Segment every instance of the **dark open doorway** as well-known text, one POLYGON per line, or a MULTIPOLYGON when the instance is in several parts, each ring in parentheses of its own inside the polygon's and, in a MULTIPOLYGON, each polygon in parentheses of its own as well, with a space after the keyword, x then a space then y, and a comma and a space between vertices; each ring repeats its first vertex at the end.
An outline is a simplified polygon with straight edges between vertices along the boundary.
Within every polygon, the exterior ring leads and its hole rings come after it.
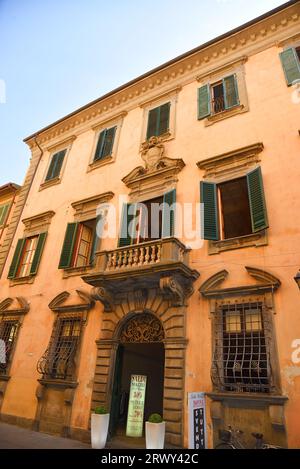
POLYGON ((128 343, 120 344, 118 348, 115 368, 113 392, 111 406, 110 436, 117 435, 125 437, 130 386, 131 375, 146 375, 147 379, 144 414, 144 421, 147 420, 151 413, 158 413, 163 414, 163 396, 164 374, 164 345, 159 341, 154 343, 128 343))

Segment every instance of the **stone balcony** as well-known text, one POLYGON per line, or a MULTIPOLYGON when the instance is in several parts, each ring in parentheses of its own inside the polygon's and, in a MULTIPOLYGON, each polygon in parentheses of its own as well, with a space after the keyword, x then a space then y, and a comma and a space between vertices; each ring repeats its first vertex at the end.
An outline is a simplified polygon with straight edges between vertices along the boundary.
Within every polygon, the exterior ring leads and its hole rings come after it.
POLYGON ((84 281, 96 288, 99 296, 99 288, 109 291, 110 295, 116 296, 126 291, 134 289, 151 288, 159 288, 163 290, 178 290, 177 301, 182 302, 184 297, 188 296, 191 292, 193 282, 198 278, 199 273, 189 267, 189 254, 190 250, 176 238, 165 238, 120 248, 109 251, 103 251, 96 253, 96 259, 95 268, 89 274, 82 277, 84 281))

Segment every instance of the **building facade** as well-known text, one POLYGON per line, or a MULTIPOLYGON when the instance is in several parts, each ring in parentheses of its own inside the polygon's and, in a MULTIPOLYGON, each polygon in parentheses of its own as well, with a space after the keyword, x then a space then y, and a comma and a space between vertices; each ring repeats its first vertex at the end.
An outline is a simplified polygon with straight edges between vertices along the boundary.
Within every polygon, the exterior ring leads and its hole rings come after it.
POLYGON ((252 445, 251 432, 261 432, 269 443, 291 448, 300 447, 300 366, 297 349, 300 340, 299 291, 293 278, 299 267, 300 223, 298 217, 299 177, 299 98, 297 84, 300 79, 300 3, 292 1, 144 75, 78 110, 26 139, 32 153, 31 165, 27 177, 26 202, 1 279, 0 314, 11 315, 19 328, 8 367, 1 367, 1 420, 48 432, 89 440, 90 411, 103 403, 110 411, 110 437, 124 434, 131 373, 147 375, 145 417, 154 412, 160 412, 166 420, 166 443, 184 448, 188 445, 188 392, 205 392, 207 447, 213 447, 218 441, 218 431, 230 425, 244 431, 247 444, 252 445), (150 210, 161 205, 162 211, 150 210))

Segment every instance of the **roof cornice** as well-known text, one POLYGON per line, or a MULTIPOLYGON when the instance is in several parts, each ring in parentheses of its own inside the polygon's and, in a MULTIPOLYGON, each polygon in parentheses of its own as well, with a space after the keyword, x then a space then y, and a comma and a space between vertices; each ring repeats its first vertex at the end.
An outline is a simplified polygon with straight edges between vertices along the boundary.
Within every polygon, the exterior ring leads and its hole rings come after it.
POLYGON ((123 112, 140 105, 141 101, 150 100, 158 94, 166 93, 171 89, 193 81, 198 77, 215 67, 221 67, 232 61, 236 60, 242 56, 248 56, 272 46, 280 44, 288 38, 294 36, 299 32, 300 14, 300 0, 292 0, 271 11, 192 50, 148 72, 78 109, 50 125, 31 135, 24 140, 32 150, 36 145, 35 139, 38 138, 38 144, 48 146, 51 141, 59 142, 62 137, 66 138, 75 131, 80 133, 96 125, 99 121, 108 120, 118 113, 123 112))

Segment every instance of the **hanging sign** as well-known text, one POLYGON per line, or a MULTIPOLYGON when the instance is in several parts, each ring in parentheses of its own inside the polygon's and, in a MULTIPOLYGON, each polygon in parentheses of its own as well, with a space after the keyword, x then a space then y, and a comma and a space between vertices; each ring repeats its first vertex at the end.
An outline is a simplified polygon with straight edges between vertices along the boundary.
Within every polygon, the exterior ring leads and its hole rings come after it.
POLYGON ((146 388, 147 376, 143 375, 131 375, 131 382, 129 399, 128 412, 126 432, 126 436, 135 437, 141 437, 143 433, 144 408, 145 400, 145 394, 146 388))
POLYGON ((189 449, 206 449, 206 427, 205 404, 205 393, 188 393, 188 399, 189 421, 189 449))

